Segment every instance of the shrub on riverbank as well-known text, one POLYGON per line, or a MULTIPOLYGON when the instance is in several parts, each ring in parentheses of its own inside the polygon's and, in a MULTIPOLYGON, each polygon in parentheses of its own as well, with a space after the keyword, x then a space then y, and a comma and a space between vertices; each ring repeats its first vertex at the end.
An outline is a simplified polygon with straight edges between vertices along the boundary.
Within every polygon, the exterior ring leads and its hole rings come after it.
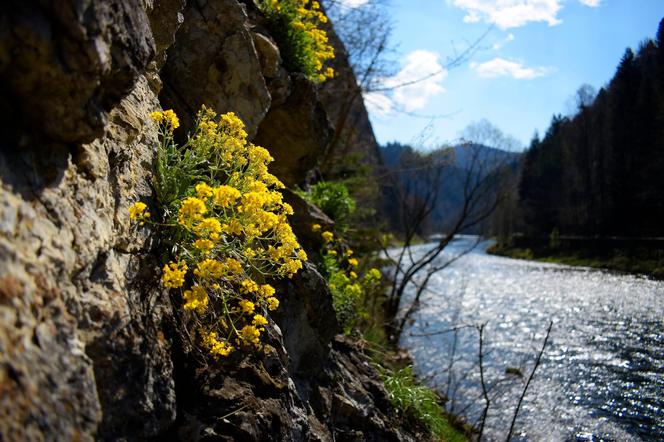
POLYGON ((330 181, 316 183, 305 192, 299 192, 302 197, 317 206, 335 222, 334 231, 323 231, 320 225, 312 225, 312 231, 319 232, 321 247, 317 265, 330 286, 337 318, 347 335, 355 335, 373 362, 385 374, 384 381, 392 402, 407 425, 417 432, 423 432, 434 438, 449 441, 466 441, 469 430, 445 413, 439 402, 441 398, 431 389, 417 382, 410 367, 411 360, 387 335, 388 326, 393 318, 387 318, 384 307, 386 300, 386 287, 378 269, 387 263, 379 257, 378 250, 389 246, 393 240, 392 235, 386 235, 372 225, 372 241, 360 233, 361 221, 354 216, 357 206, 345 182, 330 181))

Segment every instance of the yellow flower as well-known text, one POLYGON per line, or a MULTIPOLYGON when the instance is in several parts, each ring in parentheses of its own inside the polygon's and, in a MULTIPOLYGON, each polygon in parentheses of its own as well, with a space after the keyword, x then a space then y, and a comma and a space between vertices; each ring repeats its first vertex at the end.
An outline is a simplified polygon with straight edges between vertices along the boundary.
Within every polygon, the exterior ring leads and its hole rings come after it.
POLYGON ((380 277, 381 279, 381 274, 380 270, 379 270, 375 268, 371 268, 368 273, 374 277, 379 279, 380 277))
POLYGON ((270 285, 269 284, 265 284, 260 287, 260 288, 258 292, 259 296, 264 298, 268 298, 272 297, 275 293, 275 289, 270 285))
POLYGON ((171 262, 164 266, 163 269, 162 281, 165 287, 170 288, 177 288, 181 287, 184 283, 184 279, 188 268, 185 262, 177 263, 171 262))
POLYGON ((145 203, 139 201, 135 203, 128 209, 130 216, 130 218, 135 220, 141 218, 150 216, 149 212, 145 212, 147 207, 145 203))
POLYGON ((208 185, 207 183, 201 182, 195 186, 195 188, 198 198, 205 200, 206 199, 210 197, 213 193, 213 188, 208 185))
POLYGON ((229 234, 238 236, 242 234, 243 232, 243 227, 241 223, 236 219, 232 219, 230 222, 221 226, 223 232, 229 234))
POLYGON ((202 237, 209 237, 213 239, 217 239, 220 237, 218 235, 222 232, 222 228, 221 224, 218 219, 214 218, 205 218, 196 225, 193 229, 196 234, 202 237))
POLYGON ((348 261, 349 265, 353 266, 354 267, 358 266, 359 263, 357 259, 353 258, 349 258, 348 261))
POLYGON ((332 232, 328 231, 324 231, 321 235, 324 242, 327 243, 331 242, 333 240, 334 236, 334 235, 332 232))
POLYGON ((358 276, 356 272, 352 271, 351 270, 349 274, 352 279, 357 279, 358 276))
POLYGON ((353 251, 352 249, 347 249, 345 253, 345 256, 350 257, 352 256, 354 252, 353 251))
POLYGON ((168 131, 171 132, 179 127, 179 120, 177 116, 173 110, 168 110, 164 111, 156 111, 151 113, 150 116, 151 119, 158 123, 163 124, 167 127, 168 131))
POLYGON ((224 263, 225 266, 229 273, 237 275, 241 274, 243 271, 242 265, 238 260, 231 258, 227 258, 224 263))
POLYGON ((179 126, 179 120, 177 116, 174 112, 174 111, 170 109, 163 112, 163 116, 166 123, 170 128, 171 131, 178 128, 179 126))
POLYGON ((321 225, 319 224, 313 224, 311 227, 312 232, 317 232, 321 230, 321 225))
POLYGON ((291 205, 287 203, 283 203, 282 206, 284 214, 289 215, 293 215, 294 213, 294 211, 291 205))
POLYGON ((354 298, 360 298, 362 294, 362 290, 360 285, 356 283, 354 284, 349 284, 344 290, 347 295, 354 298))
POLYGON ((198 314, 203 314, 209 302, 208 294, 204 288, 197 285, 191 286, 191 290, 185 290, 183 295, 186 302, 183 307, 186 310, 196 310, 198 314))
POLYGON ((239 332, 240 339, 247 344, 252 344, 257 346, 259 344, 260 332, 255 326, 251 325, 245 325, 239 332))
POLYGON ((207 239, 197 239, 193 244, 194 247, 199 250, 206 254, 208 254, 214 247, 214 242, 211 241, 207 239))
POLYGON ((281 273, 286 275, 290 278, 302 268, 302 262, 298 260, 292 260, 292 259, 284 262, 280 269, 281 273))
POLYGON ((268 324, 268 323, 267 319, 263 316, 259 314, 256 314, 253 319, 252 324, 259 327, 264 325, 268 324))
POLYGON ((255 281, 248 279, 246 279, 241 282, 241 292, 246 294, 251 293, 255 293, 259 291, 259 287, 257 283, 255 281))
POLYGON ((180 225, 191 226, 192 222, 195 220, 201 219, 203 214, 207 213, 207 208, 202 200, 196 197, 189 197, 182 201, 179 211, 178 221, 180 225))
POLYGON ((197 268, 194 270, 194 274, 198 277, 202 279, 217 279, 222 277, 224 273, 224 267, 221 262, 211 259, 206 259, 198 263, 197 268))
POLYGON ((253 313, 255 308, 255 304, 249 300, 243 299, 239 301, 239 303, 240 307, 243 312, 249 314, 253 313))
MULTIPOLYGON (((284 201, 278 189, 284 186, 266 167, 273 159, 267 150, 249 142, 243 122, 232 112, 217 117, 212 110, 201 108, 195 133, 188 141, 187 147, 202 166, 209 165, 215 168, 209 172, 225 179, 224 184, 205 180, 181 190, 188 196, 180 200, 173 218, 177 219, 172 238, 176 241, 173 248, 189 260, 194 285, 184 286, 188 271, 186 263, 170 263, 164 267, 163 286, 183 289, 183 309, 197 314, 190 322, 198 327, 199 344, 215 358, 229 355, 235 346, 259 346, 261 333, 269 320, 262 313, 280 307, 275 290, 270 284, 259 284, 251 278, 291 277, 302 268, 307 255, 300 246, 287 219, 294 209, 284 201)), ((306 0, 293 0, 289 13, 302 5, 305 29, 316 46, 314 54, 326 56, 330 53, 319 45, 328 41, 313 25, 311 20, 321 20, 306 0)), ((161 111, 152 116, 160 125, 160 132, 165 144, 174 143, 169 134, 179 123, 173 111, 161 111)), ((145 219, 147 206, 143 202, 130 209, 131 219, 145 219)), ((202 168, 200 176, 209 176, 202 168)))
POLYGON ((331 256, 337 256, 337 254, 338 254, 336 250, 332 249, 327 251, 327 254, 331 256))
POLYGON ((236 116, 235 112, 230 112, 221 115, 219 121, 219 125, 230 135, 235 138, 242 139, 242 140, 246 139, 247 135, 246 131, 244 129, 244 124, 242 120, 236 116))
POLYGON ((214 204, 218 206, 226 208, 232 205, 241 195, 239 190, 231 186, 226 185, 222 185, 213 189, 214 200, 214 204))
POLYGON ((204 332, 204 330, 201 334, 202 336, 203 346, 208 348, 210 354, 216 358, 220 356, 226 357, 232 352, 233 348, 231 345, 224 341, 219 340, 216 333, 212 332, 204 332))
POLYGON ((251 145, 249 149, 248 154, 250 161, 256 162, 267 163, 274 161, 274 158, 270 154, 268 150, 264 148, 259 146, 251 145))
POLYGON ((273 311, 277 309, 279 305, 279 301, 277 298, 273 297, 268 297, 270 298, 267 298, 268 309, 271 311, 273 311))

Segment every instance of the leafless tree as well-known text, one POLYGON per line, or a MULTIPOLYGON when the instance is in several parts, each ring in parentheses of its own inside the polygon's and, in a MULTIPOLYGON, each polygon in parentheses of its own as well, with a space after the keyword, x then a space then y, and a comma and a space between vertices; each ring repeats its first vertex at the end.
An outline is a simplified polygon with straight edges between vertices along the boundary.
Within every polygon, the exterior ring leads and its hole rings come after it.
POLYGON ((408 320, 417 309, 422 295, 432 276, 446 268, 472 249, 476 244, 456 255, 440 259, 443 251, 454 240, 455 236, 481 224, 493 213, 503 197, 500 187, 500 160, 488 155, 485 147, 469 143, 455 150, 464 154, 464 166, 460 175, 462 201, 456 212, 451 214, 444 221, 446 226, 435 226, 440 238, 428 248, 415 254, 412 246, 418 234, 422 234, 437 203, 439 194, 447 190, 441 185, 446 172, 454 171, 459 176, 459 164, 452 168, 449 157, 450 150, 421 155, 416 166, 408 164, 391 175, 391 180, 399 207, 403 248, 385 251, 392 262, 391 285, 386 308, 388 317, 400 317, 393 328, 393 338, 397 340, 408 320), (402 303, 403 295, 409 287, 415 292, 409 305, 403 308, 402 303), (399 316, 400 308, 404 313, 399 316))
POLYGON ((485 403, 480 419, 478 434, 478 440, 482 439, 485 424, 488 412, 491 404, 491 400, 488 394, 487 383, 485 380, 484 371, 484 365, 483 361, 484 355, 484 341, 483 336, 486 323, 477 327, 479 337, 478 354, 480 378, 482 393, 485 403))
POLYGON ((472 229, 479 230, 505 198, 506 194, 511 188, 505 184, 506 165, 515 158, 505 151, 515 150, 519 143, 484 120, 468 127, 464 132, 461 146, 454 148, 441 148, 428 153, 407 152, 395 167, 386 170, 383 179, 389 183, 388 190, 396 202, 394 210, 398 211, 399 224, 396 229, 401 232, 402 247, 385 251, 393 266, 390 276, 391 287, 386 304, 386 313, 389 318, 397 318, 392 329, 392 338, 397 341, 407 322, 418 308, 421 297, 432 277, 472 250, 480 240, 480 235, 474 244, 452 256, 442 256, 443 252, 458 234, 465 233, 472 229), (441 214, 439 209, 434 223, 431 216, 440 202, 439 196, 444 192, 458 192, 461 201, 458 206, 441 214), (433 232, 439 235, 433 244, 414 253, 413 245, 418 236, 433 232), (411 290, 413 294, 408 305, 401 304, 407 290, 411 290))

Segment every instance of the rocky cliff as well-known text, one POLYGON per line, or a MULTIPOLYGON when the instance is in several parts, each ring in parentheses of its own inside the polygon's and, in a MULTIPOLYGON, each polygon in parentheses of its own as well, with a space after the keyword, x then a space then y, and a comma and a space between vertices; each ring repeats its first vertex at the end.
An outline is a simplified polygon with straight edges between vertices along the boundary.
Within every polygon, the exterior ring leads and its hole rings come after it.
MULTIPOLYGON (((339 336, 328 287, 312 265, 279 288, 282 302, 263 353, 235 358, 231 364, 210 364, 193 357, 177 329, 178 309, 159 283, 161 262, 149 229, 131 229, 126 208, 135 200, 149 201, 158 134, 149 112, 173 107, 180 116, 185 134, 202 103, 218 112, 235 111, 247 124, 250 135, 276 158, 273 171, 288 184, 298 183, 323 153, 334 132, 316 86, 301 75, 284 70, 279 51, 254 3, 235 0, 6 0, 0 9, 0 440, 411 440, 413 436, 399 428, 377 373, 351 342, 339 336)), ((292 225, 303 241, 312 220, 327 221, 315 208, 289 194, 297 211, 292 225)))

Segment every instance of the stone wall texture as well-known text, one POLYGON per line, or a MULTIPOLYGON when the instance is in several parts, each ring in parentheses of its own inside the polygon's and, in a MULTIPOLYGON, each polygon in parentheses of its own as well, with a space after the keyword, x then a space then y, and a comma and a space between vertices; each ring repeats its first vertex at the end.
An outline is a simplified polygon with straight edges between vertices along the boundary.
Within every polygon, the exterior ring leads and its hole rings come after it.
MULTIPOLYGON (((326 283, 311 264, 280 288, 282 303, 263 354, 241 358, 233 365, 208 366, 193 357, 175 326, 179 317, 169 293, 159 288, 161 261, 149 230, 130 226, 126 208, 138 199, 150 202, 152 174, 158 136, 149 112, 173 107, 180 116, 185 130, 191 126, 202 103, 220 112, 234 111, 246 121, 251 134, 273 153, 277 174, 290 184, 299 183, 325 149, 333 132, 315 86, 299 75, 284 71, 277 46, 262 25, 254 3, 234 0, 7 0, 0 5, 0 388, 0 440, 414 440, 400 428, 375 371, 352 343, 335 335, 339 332, 326 283)), ((291 193, 287 195, 299 210, 293 226, 304 240, 311 222, 330 224, 324 215, 291 193)))

